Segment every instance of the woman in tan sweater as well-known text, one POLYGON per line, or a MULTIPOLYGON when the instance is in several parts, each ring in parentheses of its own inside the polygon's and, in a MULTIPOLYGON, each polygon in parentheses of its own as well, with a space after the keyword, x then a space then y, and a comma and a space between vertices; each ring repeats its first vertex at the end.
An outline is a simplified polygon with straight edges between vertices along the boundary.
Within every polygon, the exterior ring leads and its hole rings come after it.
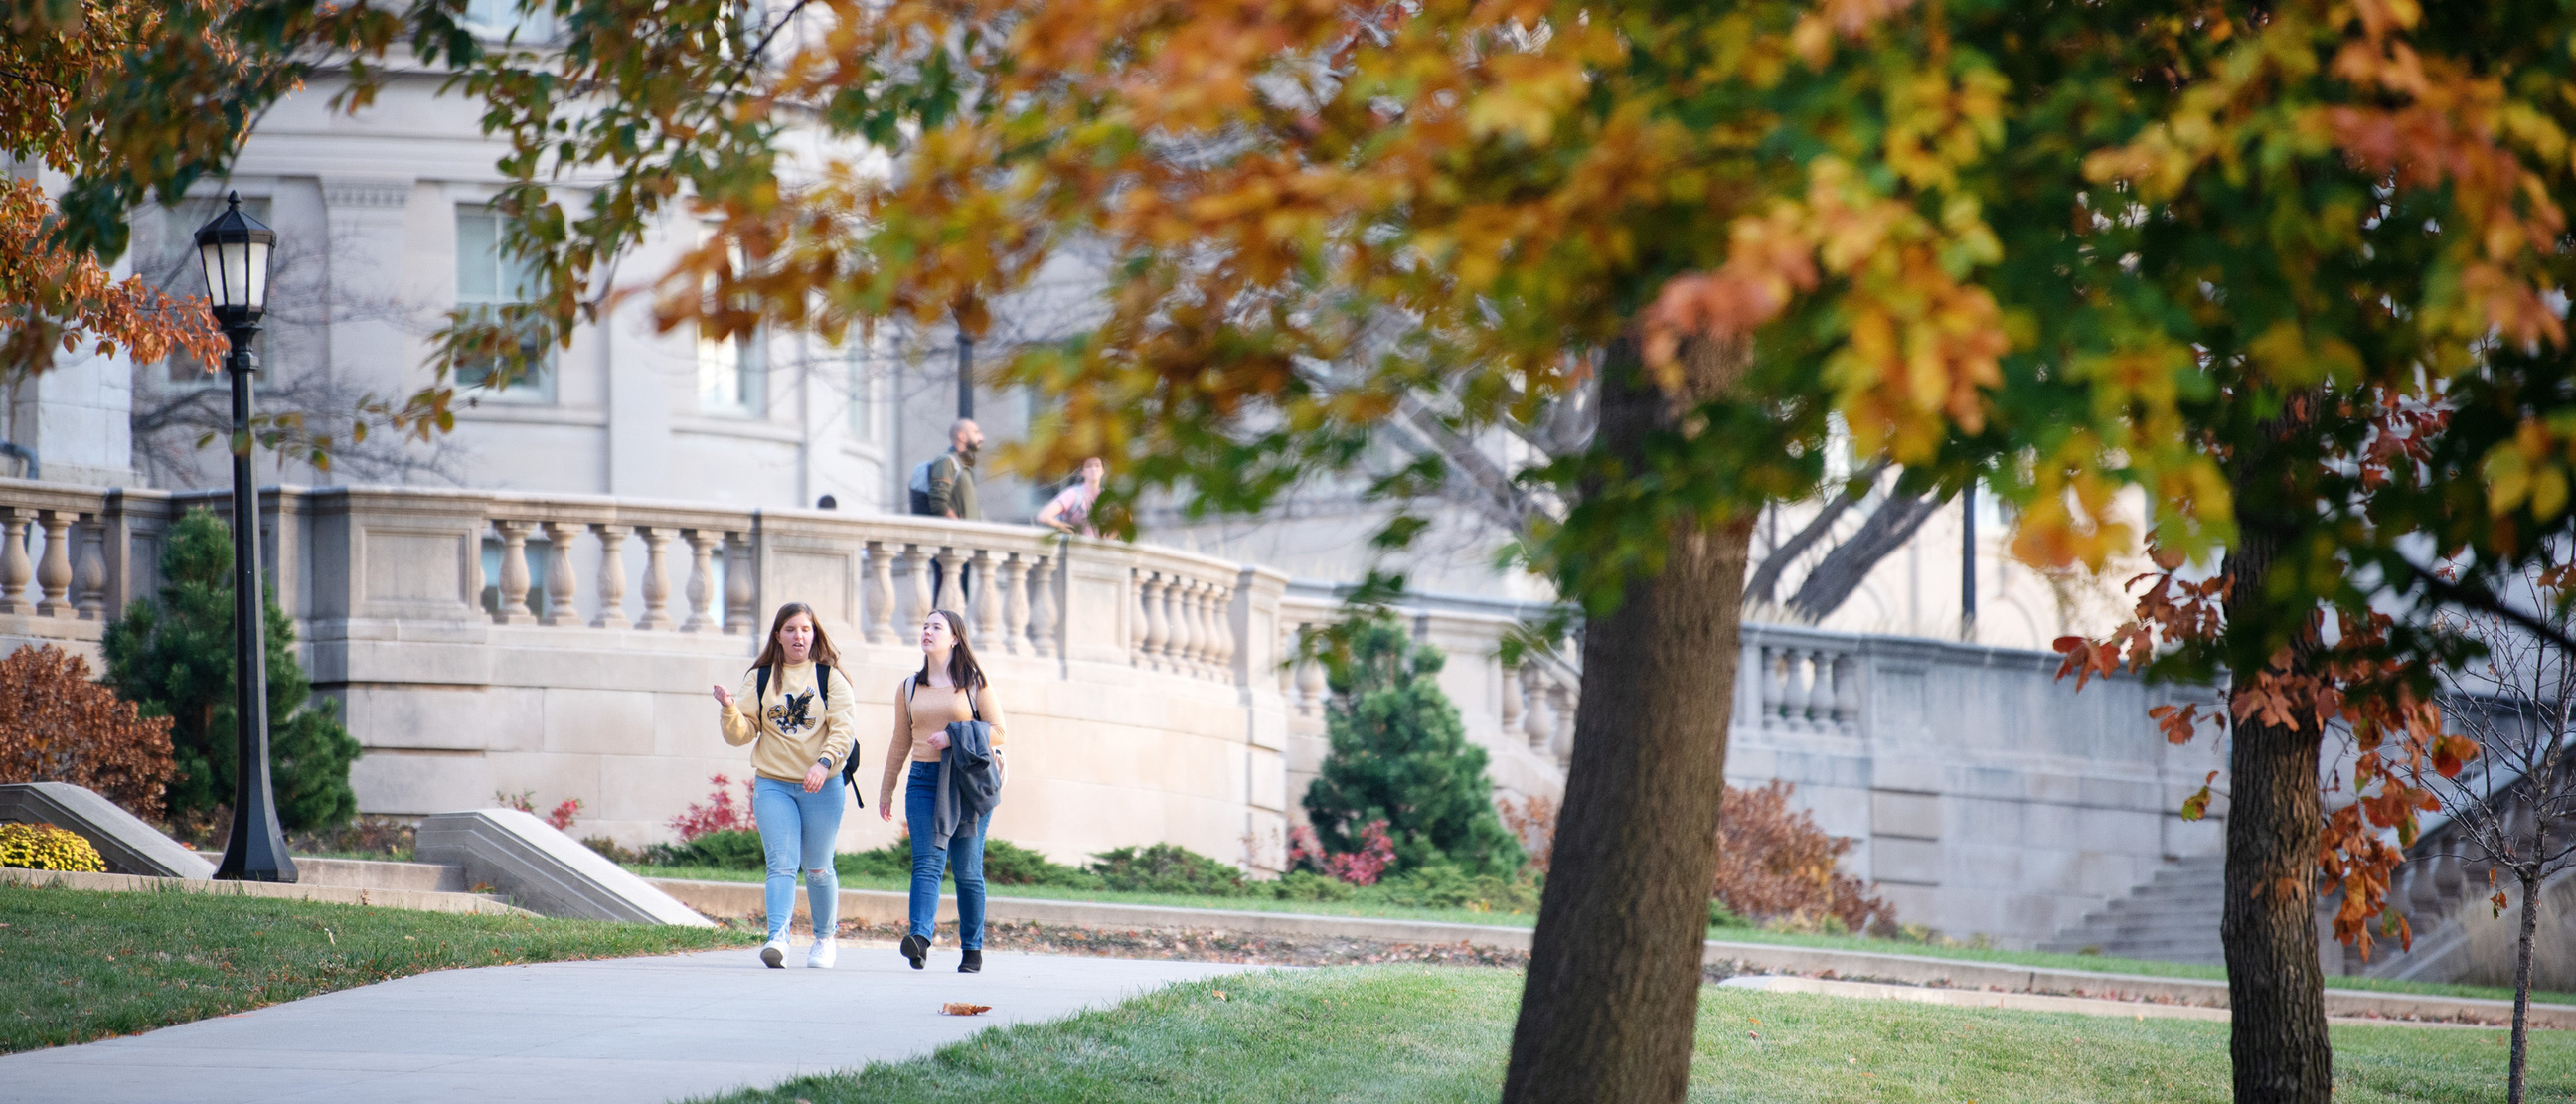
POLYGON ((809 606, 792 602, 778 609, 769 639, 737 692, 715 685, 713 695, 721 707, 722 736, 731 746, 753 745, 754 785, 752 805, 768 868, 765 901, 769 938, 759 955, 771 968, 783 967, 797 871, 803 868, 815 936, 806 965, 828 969, 836 959, 834 939, 838 885, 832 854, 842 815, 842 796, 831 780, 855 748, 855 693, 809 606))
POLYGON ((880 790, 880 817, 893 819, 893 791, 899 771, 908 771, 904 810, 911 837, 913 872, 909 904, 909 929, 900 949, 914 969, 922 969, 931 943, 943 874, 952 865, 957 888, 962 973, 980 972, 986 889, 983 874, 983 844, 990 813, 964 821, 950 840, 930 839, 949 723, 979 718, 991 726, 991 747, 999 767, 1005 738, 1003 710, 965 638, 962 620, 952 611, 935 610, 923 621, 920 637, 925 663, 920 671, 904 680, 895 697, 894 724, 880 790))

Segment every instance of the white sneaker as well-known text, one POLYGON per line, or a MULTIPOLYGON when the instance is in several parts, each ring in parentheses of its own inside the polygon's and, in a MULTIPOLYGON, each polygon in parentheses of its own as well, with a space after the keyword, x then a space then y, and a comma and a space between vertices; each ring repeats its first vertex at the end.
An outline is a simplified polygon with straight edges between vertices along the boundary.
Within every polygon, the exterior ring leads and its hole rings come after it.
POLYGON ((783 968, 784 957, 789 945, 784 938, 767 941, 759 952, 761 961, 769 968, 783 968))
POLYGON ((832 967, 836 960, 836 945, 834 939, 827 937, 818 939, 811 945, 806 963, 808 968, 827 969, 832 967))

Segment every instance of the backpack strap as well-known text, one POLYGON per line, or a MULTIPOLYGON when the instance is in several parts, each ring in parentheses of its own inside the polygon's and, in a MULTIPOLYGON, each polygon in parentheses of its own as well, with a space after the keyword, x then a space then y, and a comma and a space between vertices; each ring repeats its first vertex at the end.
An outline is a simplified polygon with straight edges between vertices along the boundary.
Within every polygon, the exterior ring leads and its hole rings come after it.
POLYGON ((765 665, 758 668, 756 676, 754 709, 751 711, 756 719, 759 715, 761 703, 765 700, 766 690, 771 681, 774 667, 765 665))
POLYGON ((832 672, 830 666, 817 662, 816 668, 817 687, 821 704, 827 712, 829 707, 829 680, 832 672))

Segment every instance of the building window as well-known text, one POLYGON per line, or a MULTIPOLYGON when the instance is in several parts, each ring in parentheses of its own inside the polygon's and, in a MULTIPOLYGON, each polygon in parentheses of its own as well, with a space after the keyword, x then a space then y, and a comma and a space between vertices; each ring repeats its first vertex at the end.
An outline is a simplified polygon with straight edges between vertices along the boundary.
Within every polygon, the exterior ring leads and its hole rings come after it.
POLYGON ((467 0, 459 25, 476 37, 492 41, 510 41, 521 44, 543 43, 553 37, 553 16, 540 5, 540 10, 523 12, 518 0, 467 0))
POLYGON ((766 413, 767 375, 767 351, 765 335, 758 332, 731 339, 713 339, 701 336, 696 345, 700 409, 712 413, 759 417, 766 413))
MULTIPOLYGON (((506 216, 490 207, 466 206, 457 209, 457 304, 470 317, 489 317, 502 306, 526 302, 537 284, 532 270, 524 259, 507 256, 502 249, 506 216)), ((488 389, 492 397, 522 401, 551 401, 554 374, 550 345, 533 337, 528 346, 535 358, 522 376, 497 389, 491 385, 500 366, 495 360, 460 362, 455 368, 455 382, 461 387, 488 389)))

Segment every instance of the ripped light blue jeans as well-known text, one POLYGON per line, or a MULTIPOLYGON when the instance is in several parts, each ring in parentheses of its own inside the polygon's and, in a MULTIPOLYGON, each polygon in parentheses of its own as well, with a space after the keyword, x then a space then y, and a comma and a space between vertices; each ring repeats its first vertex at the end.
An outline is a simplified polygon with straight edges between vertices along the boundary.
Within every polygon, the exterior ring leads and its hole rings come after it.
POLYGON ((818 939, 835 931, 838 884, 833 859, 836 837, 847 798, 835 776, 818 792, 807 794, 801 784, 760 777, 755 781, 752 808, 762 841, 766 868, 765 905, 769 938, 785 939, 792 917, 795 884, 801 867, 806 881, 808 906, 818 939))

